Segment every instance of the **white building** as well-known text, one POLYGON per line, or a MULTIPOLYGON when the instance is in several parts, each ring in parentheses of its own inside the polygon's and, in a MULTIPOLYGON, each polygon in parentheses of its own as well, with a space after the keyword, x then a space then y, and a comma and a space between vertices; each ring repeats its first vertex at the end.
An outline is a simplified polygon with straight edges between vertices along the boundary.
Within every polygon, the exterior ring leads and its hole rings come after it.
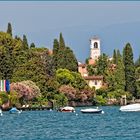
POLYGON ((88 76, 84 77, 84 78, 87 82, 90 87, 93 88, 91 87, 95 87, 95 89, 98 89, 102 87, 103 85, 103 76, 88 76))
MULTIPOLYGON (((78 71, 80 72, 82 76, 86 81, 91 88, 94 87, 96 88, 94 89, 98 89, 102 87, 103 85, 103 76, 94 76, 96 75, 90 76, 88 75, 87 66, 86 64, 82 64, 80 63, 78 64, 79 68, 78 66, 78 71)), ((96 37, 93 37, 95 38, 90 39, 90 54, 89 65, 95 65, 96 63, 96 59, 97 61, 100 55, 101 55, 100 44, 100 39, 96 37)))
POLYGON ((98 59, 101 54, 100 47, 100 39, 96 37, 95 37, 91 39, 90 40, 90 59, 93 59, 94 61, 98 59))

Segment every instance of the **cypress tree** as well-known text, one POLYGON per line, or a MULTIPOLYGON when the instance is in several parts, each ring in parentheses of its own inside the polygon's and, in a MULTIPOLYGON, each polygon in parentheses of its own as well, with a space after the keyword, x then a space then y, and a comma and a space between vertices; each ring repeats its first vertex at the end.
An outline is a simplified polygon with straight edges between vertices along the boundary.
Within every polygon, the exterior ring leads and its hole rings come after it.
POLYGON ((62 33, 60 33, 59 40, 59 45, 60 49, 64 49, 65 47, 65 43, 63 38, 62 33))
POLYGON ((116 50, 114 48, 113 57, 113 64, 116 64, 117 60, 116 50))
POLYGON ((132 95, 136 97, 136 83, 135 72, 135 68, 133 60, 133 53, 132 48, 130 44, 131 43, 127 43, 123 50, 123 59, 125 70, 125 82, 126 80, 125 90, 131 93, 132 93, 132 95))
POLYGON ((11 23, 8 23, 7 32, 9 34, 12 36, 12 28, 11 23))
POLYGON ((115 73, 114 72, 115 78, 115 85, 114 85, 116 90, 120 89, 125 90, 125 74, 123 60, 121 55, 118 49, 117 52, 117 63, 116 61, 117 67, 115 73))
POLYGON ((54 39, 53 46, 53 55, 54 55, 58 54, 59 48, 59 43, 57 39, 54 39))
POLYGON ((23 35, 23 49, 28 49, 28 42, 26 36, 27 35, 23 35))
POLYGON ((139 57, 136 61, 135 64, 136 68, 139 67, 140 67, 140 55, 139 57))
POLYGON ((76 58, 72 50, 68 47, 66 47, 64 51, 64 60, 63 60, 65 63, 65 68, 71 71, 73 71, 77 72, 78 70, 78 63, 76 58))
POLYGON ((105 72, 108 66, 107 55, 103 53, 99 58, 97 64, 97 74, 101 75, 105 75, 105 72))
POLYGON ((60 68, 65 69, 65 68, 71 71, 76 71, 77 73, 78 69, 78 63, 76 58, 73 52, 70 48, 65 46, 65 43, 61 32, 59 38, 59 43, 57 39, 54 39, 53 48, 53 62, 55 66, 55 70, 59 69, 60 68))
POLYGON ((31 43, 30 48, 35 48, 35 44, 33 43, 31 43))
POLYGON ((53 59, 54 69, 57 70, 58 66, 58 60, 60 59, 58 54, 59 52, 59 43, 57 39, 54 39, 53 46, 53 59))

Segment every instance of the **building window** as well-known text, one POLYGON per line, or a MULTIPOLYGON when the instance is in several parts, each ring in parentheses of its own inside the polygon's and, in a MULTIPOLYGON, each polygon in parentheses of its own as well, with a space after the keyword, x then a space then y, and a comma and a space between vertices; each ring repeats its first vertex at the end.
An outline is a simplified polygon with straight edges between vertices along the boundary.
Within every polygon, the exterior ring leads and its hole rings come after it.
POLYGON ((98 43, 96 41, 94 44, 94 48, 98 48, 98 43))

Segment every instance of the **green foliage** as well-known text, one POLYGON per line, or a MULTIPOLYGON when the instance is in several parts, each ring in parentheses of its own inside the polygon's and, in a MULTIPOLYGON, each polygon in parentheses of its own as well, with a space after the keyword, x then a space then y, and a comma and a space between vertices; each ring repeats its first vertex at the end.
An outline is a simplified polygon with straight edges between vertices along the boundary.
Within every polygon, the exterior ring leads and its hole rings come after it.
POLYGON ((133 53, 131 45, 128 43, 127 43, 123 50, 123 58, 125 69, 125 77, 126 83, 125 90, 133 94, 133 96, 136 96, 134 97, 138 96, 136 94, 136 83, 135 72, 135 68, 133 60, 133 53))
POLYGON ((35 44, 33 43, 31 43, 30 48, 35 48, 35 44))
POLYGON ((117 57, 116 50, 114 50, 113 55, 113 64, 116 64, 117 62, 117 57))
POLYGON ((29 49, 28 48, 28 43, 26 35, 23 35, 23 45, 22 43, 23 50, 29 49))
POLYGON ((8 23, 7 32, 9 34, 12 36, 12 28, 11 23, 8 23))
POLYGON ((79 89, 80 89, 80 90, 85 88, 87 85, 86 81, 84 80, 80 73, 75 72, 71 72, 72 76, 73 74, 74 79, 71 84, 74 88, 79 89))
POLYGON ((97 74, 100 75, 105 75, 107 67, 108 67, 108 59, 107 55, 103 53, 99 58, 99 60, 97 62, 97 74))
POLYGON ((89 76, 96 75, 97 75, 97 66, 91 65, 87 65, 87 69, 89 76))
POLYGON ((115 76, 113 71, 110 71, 109 68, 106 72, 106 81, 108 85, 108 90, 111 91, 115 90, 115 86, 114 88, 115 82, 115 76))
POLYGON ((107 96, 107 92, 108 92, 106 88, 101 88, 96 90, 96 95, 102 95, 103 98, 106 98, 107 96))
POLYGON ((51 63, 52 58, 48 54, 48 49, 44 48, 33 48, 28 51, 28 61, 27 61, 21 65, 18 66, 20 67, 16 69, 13 75, 13 77, 12 81, 17 81, 30 80, 36 83, 37 85, 40 89, 42 94, 46 94, 47 90, 47 82, 49 78, 49 77, 53 75, 53 69, 52 67, 53 63, 51 63))
POLYGON ((13 54, 15 54, 15 50, 17 47, 21 47, 21 44, 16 40, 11 38, 13 37, 7 33, 0 32, 0 67, 1 65, 0 70, 0 78, 3 79, 11 79, 13 72, 13 71, 15 67, 15 57, 17 57, 13 54))
POLYGON ((136 69, 138 67, 140 67, 140 55, 139 58, 136 60, 135 65, 136 69))
POLYGON ((44 96, 39 96, 35 99, 37 99, 37 104, 39 104, 41 106, 47 106, 48 104, 48 99, 43 97, 44 96))
POLYGON ((136 81, 137 91, 137 98, 140 98, 140 79, 136 81))
POLYGON ((54 39, 53 46, 53 55, 57 55, 59 48, 59 43, 57 39, 54 39))
POLYGON ((140 78, 140 66, 136 68, 136 79, 139 80, 140 78))
POLYGON ((58 82, 62 85, 71 85, 75 88, 80 89, 84 89, 87 85, 86 81, 82 78, 80 74, 75 72, 70 72, 69 70, 65 69, 58 69, 56 72, 56 78, 58 82))
POLYGON ((93 102, 97 105, 104 105, 108 102, 107 101, 105 98, 104 99, 102 95, 98 95, 94 98, 93 102))
POLYGON ((78 69, 78 63, 76 58, 73 52, 70 48, 65 46, 64 40, 62 34, 61 32, 60 34, 59 43, 56 38, 54 41, 53 48, 53 60, 54 66, 56 70, 61 68, 65 69, 65 68, 71 71, 76 71, 77 73, 78 69))
POLYGON ((59 44, 60 50, 63 50, 65 47, 65 42, 63 38, 62 33, 60 33, 59 40, 59 44))
POLYGON ((116 69, 114 73, 115 77, 114 88, 115 90, 120 89, 125 90, 125 77, 124 66, 122 56, 121 56, 119 51, 117 51, 117 58, 116 65, 117 63, 116 69))
POLYGON ((59 107, 57 108, 61 107, 66 106, 68 102, 68 100, 66 96, 64 94, 60 93, 61 94, 55 94, 54 97, 55 107, 59 107))
POLYGON ((19 105, 19 97, 17 92, 15 91, 11 91, 8 95, 8 96, 11 106, 16 105, 16 107, 18 103, 19 105))
POLYGON ((121 89, 116 89, 118 90, 113 90, 115 91, 108 92, 107 97, 110 98, 120 99, 122 96, 123 95, 127 95, 125 96, 129 99, 132 98, 132 97, 130 93, 125 91, 121 89))
POLYGON ((54 39, 53 46, 53 62, 55 70, 57 70, 58 66, 58 60, 60 59, 59 56, 58 52, 59 50, 59 43, 57 39, 54 39))
POLYGON ((6 92, 2 91, 0 93, 0 97, 1 105, 8 102, 8 94, 6 92))
POLYGON ((74 77, 69 70, 65 69, 58 69, 56 72, 56 78, 58 82, 62 85, 64 84, 67 85, 74 82, 74 77))

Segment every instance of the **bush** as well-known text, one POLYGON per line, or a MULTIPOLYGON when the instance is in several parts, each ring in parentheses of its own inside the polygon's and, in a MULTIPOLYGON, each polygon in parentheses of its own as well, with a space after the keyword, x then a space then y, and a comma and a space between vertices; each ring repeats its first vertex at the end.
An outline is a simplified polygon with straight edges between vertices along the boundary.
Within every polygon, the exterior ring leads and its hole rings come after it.
POLYGON ((93 102, 97 105, 104 105, 108 102, 107 101, 105 98, 102 97, 104 96, 98 95, 94 98, 93 102))

